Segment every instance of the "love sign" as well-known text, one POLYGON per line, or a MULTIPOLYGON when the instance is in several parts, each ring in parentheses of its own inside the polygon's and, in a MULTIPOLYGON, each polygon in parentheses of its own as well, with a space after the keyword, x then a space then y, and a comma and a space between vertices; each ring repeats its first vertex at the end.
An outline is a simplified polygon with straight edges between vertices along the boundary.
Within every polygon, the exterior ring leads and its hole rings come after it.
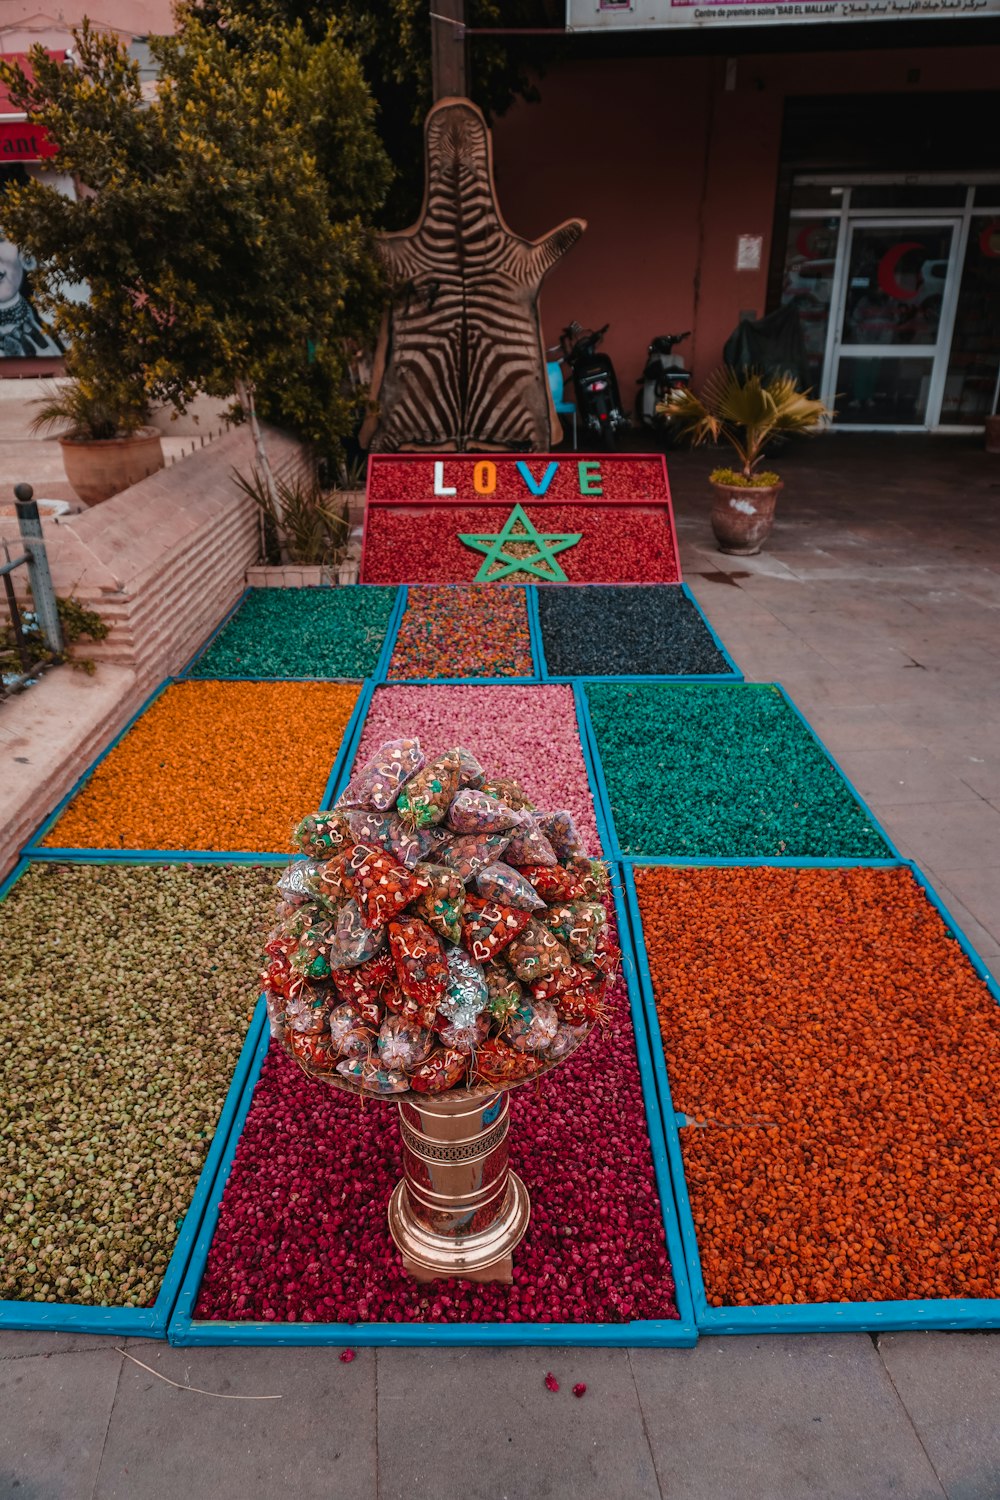
POLYGON ((658 456, 570 454, 507 454, 375 455, 369 461, 362 581, 376 583, 583 583, 680 582, 680 573, 665 461, 658 456))

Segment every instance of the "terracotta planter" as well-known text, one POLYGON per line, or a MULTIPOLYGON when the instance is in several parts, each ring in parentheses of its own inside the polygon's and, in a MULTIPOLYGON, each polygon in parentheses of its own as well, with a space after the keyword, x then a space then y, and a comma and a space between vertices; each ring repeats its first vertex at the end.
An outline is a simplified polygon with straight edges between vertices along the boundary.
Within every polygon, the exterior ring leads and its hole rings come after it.
POLYGON ((144 427, 129 436, 100 440, 92 440, 66 436, 59 439, 67 479, 81 501, 88 505, 95 505, 130 487, 165 466, 160 436, 156 428, 144 427))
POLYGON ((1000 455, 1000 414, 986 417, 985 422, 985 447, 987 452, 1000 455))
POLYGON ((711 479, 715 494, 710 520, 720 551, 728 555, 747 556, 759 553, 773 526, 776 499, 783 486, 781 482, 773 486, 738 486, 711 479))

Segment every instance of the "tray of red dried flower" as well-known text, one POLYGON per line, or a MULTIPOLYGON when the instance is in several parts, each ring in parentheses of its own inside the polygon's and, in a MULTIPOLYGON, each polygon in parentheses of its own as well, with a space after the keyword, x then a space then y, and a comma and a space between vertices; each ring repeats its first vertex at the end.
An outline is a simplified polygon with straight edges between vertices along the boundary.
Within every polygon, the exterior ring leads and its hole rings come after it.
POLYGON ((410 1092, 433 1094, 479 1086, 501 1091, 538 1077, 575 1052, 601 1017, 619 956, 607 919, 607 869, 585 854, 569 811, 540 811, 514 780, 488 777, 471 752, 456 746, 428 762, 416 737, 388 741, 352 778, 334 808, 306 816, 295 833, 302 854, 279 879, 278 923, 265 944, 264 992, 273 1036, 312 1078, 369 1097, 392 1097, 410 1092))

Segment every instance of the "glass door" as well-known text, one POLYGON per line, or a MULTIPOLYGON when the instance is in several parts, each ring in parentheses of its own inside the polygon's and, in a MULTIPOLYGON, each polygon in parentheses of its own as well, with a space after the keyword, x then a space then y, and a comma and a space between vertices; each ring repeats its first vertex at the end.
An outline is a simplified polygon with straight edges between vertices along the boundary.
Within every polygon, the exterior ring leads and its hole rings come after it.
POLYGON ((852 219, 848 221, 846 250, 832 336, 833 348, 827 366, 833 377, 824 396, 842 426, 901 428, 926 428, 938 422, 947 368, 951 326, 954 318, 956 255, 960 220, 852 219))

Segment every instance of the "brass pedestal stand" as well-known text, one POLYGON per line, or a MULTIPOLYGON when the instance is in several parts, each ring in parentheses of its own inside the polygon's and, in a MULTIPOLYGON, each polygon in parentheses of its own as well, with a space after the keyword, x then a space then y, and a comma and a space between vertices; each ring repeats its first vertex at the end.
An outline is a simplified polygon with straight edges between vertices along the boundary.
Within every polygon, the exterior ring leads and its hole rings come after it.
POLYGON ((531 1205, 525 1186, 508 1165, 509 1095, 486 1086, 431 1096, 409 1093, 399 1104, 404 1176, 390 1197, 388 1225, 408 1273, 421 1283, 448 1277, 509 1283, 512 1279, 512 1252, 527 1230, 531 1205))

